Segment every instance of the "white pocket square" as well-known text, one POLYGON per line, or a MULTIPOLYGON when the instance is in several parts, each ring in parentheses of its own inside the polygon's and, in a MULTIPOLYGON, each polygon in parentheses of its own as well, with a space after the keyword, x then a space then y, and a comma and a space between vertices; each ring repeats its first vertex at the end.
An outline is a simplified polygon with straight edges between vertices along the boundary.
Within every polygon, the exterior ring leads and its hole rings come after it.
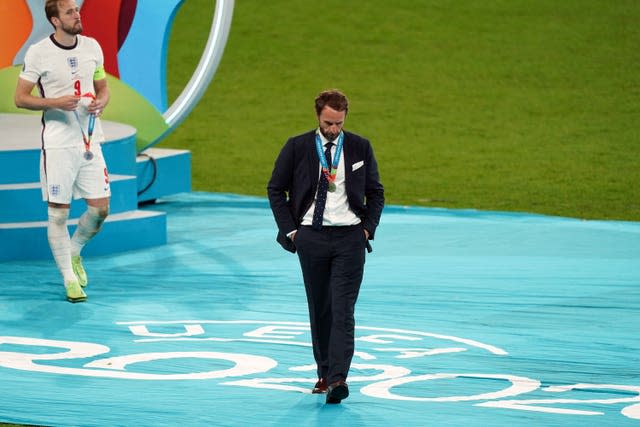
POLYGON ((352 171, 354 171, 358 169, 364 165, 364 161, 360 161, 353 164, 352 165, 352 171))

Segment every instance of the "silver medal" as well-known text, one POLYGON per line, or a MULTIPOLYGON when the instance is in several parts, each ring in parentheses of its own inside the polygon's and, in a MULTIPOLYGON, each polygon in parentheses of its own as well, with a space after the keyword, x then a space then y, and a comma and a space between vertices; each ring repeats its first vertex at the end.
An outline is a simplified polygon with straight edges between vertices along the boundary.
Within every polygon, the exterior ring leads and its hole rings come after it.
POLYGON ((92 160, 94 156, 92 152, 90 151, 85 151, 84 156, 85 159, 88 160, 92 160))

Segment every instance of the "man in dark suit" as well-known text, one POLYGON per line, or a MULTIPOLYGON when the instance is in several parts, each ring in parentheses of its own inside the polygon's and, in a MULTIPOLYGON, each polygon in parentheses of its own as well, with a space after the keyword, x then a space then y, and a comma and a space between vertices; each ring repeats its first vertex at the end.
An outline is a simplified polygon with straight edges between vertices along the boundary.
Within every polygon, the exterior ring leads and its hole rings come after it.
POLYGON ((314 357, 317 364, 318 379, 312 393, 327 393, 326 403, 338 403, 349 395, 346 380, 354 352, 354 311, 364 270, 365 250, 372 251, 368 240, 373 240, 384 204, 384 193, 372 147, 368 140, 342 129, 348 110, 348 99, 338 90, 328 90, 319 94, 315 101, 318 128, 289 139, 278 156, 267 189, 270 203, 278 228, 277 241, 288 251, 297 252, 302 269, 309 312, 314 357))

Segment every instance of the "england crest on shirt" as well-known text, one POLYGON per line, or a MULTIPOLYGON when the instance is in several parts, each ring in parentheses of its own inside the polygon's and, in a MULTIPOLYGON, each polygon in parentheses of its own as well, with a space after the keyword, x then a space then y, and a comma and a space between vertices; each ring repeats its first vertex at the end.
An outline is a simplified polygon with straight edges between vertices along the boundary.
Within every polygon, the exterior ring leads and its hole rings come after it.
POLYGON ((78 58, 76 57, 68 57, 67 60, 72 73, 75 74, 78 70, 78 58))

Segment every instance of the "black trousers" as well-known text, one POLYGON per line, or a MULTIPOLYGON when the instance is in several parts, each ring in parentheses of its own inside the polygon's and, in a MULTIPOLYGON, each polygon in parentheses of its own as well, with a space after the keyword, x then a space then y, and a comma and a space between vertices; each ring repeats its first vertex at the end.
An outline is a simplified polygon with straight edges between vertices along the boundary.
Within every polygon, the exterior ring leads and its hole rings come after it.
POLYGON ((318 378, 324 378, 329 384, 339 380, 346 380, 354 352, 354 334, 355 325, 354 310, 363 276, 365 259, 366 241, 363 227, 359 225, 337 227, 325 226, 320 230, 315 230, 308 226, 301 226, 295 237, 295 242, 304 280, 309 312, 314 357, 318 368, 318 378))

